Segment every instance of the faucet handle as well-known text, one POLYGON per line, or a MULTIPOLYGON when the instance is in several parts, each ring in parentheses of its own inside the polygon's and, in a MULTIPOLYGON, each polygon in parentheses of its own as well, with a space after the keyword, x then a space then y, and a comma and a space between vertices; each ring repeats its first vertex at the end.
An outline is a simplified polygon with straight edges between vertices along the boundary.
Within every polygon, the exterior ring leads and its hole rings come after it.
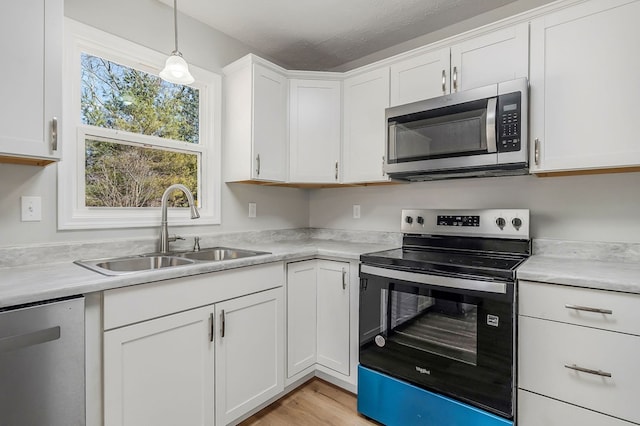
POLYGON ((200 238, 199 236, 195 236, 194 239, 194 244, 193 251, 200 251, 200 238))
POLYGON ((171 242, 175 242, 177 240, 184 240, 186 239, 178 235, 172 235, 168 237, 168 241, 171 242))

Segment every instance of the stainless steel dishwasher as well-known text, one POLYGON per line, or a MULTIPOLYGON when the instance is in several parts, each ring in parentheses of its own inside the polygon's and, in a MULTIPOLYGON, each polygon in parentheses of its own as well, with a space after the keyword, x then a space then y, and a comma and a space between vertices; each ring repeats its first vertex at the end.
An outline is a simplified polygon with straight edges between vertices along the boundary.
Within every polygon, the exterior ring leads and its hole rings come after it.
POLYGON ((29 425, 66 426, 85 425, 85 372, 84 323, 84 297, 53 301, 0 310, 0 426, 20 426, 29 425))

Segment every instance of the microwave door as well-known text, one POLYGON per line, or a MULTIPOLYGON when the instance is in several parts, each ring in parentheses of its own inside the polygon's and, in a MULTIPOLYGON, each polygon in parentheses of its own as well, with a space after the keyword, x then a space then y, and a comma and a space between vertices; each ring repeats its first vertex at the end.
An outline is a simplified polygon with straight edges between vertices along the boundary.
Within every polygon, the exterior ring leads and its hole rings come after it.
POLYGON ((415 114, 390 120, 388 124, 388 172, 411 172, 420 170, 425 171, 497 164, 496 123, 496 98, 490 98, 441 109, 436 113, 429 111, 422 114, 415 114))

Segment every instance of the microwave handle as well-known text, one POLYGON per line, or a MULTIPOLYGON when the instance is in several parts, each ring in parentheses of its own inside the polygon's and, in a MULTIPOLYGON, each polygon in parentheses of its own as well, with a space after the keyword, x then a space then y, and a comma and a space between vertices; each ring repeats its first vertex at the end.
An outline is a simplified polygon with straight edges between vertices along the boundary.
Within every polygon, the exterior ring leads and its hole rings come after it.
POLYGON ((497 152, 496 131, 496 118, 497 102, 497 98, 489 98, 487 103, 486 132, 487 152, 492 153, 497 152))

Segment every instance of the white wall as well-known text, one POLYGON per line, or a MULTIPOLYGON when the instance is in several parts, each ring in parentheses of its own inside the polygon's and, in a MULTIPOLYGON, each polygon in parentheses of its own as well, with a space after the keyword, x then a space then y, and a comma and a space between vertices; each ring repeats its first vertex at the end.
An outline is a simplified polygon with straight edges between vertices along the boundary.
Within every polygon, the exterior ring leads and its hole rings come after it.
MULTIPOLYGON (((44 168, 37 167, 0 164, 0 247, 4 247, 22 244, 146 237, 156 235, 159 229, 153 228, 98 231, 57 231, 56 214, 57 172, 55 163, 44 168), (20 222, 20 197, 24 195, 42 196, 43 218, 42 222, 20 222)), ((308 223, 308 194, 306 190, 223 184, 222 193, 222 226, 195 226, 170 230, 184 234, 199 234, 217 232, 307 227, 308 223), (257 202, 258 218, 248 219, 248 202, 257 202)), ((172 9, 155 0, 65 0, 65 16, 167 54, 173 50, 173 20, 172 9)), ((223 66, 249 53, 259 53, 238 41, 183 15, 179 15, 180 50, 190 63, 220 74, 223 66)))
POLYGON ((640 242, 640 173, 617 174, 543 178, 527 176, 468 179, 415 183, 390 186, 316 190, 310 193, 310 227, 325 228, 394 231, 399 231, 402 208, 423 208, 446 209, 469 208, 528 208, 531 212, 531 237, 564 240, 622 242, 640 242), (352 208, 354 204, 361 204, 361 219, 352 219, 352 208))

